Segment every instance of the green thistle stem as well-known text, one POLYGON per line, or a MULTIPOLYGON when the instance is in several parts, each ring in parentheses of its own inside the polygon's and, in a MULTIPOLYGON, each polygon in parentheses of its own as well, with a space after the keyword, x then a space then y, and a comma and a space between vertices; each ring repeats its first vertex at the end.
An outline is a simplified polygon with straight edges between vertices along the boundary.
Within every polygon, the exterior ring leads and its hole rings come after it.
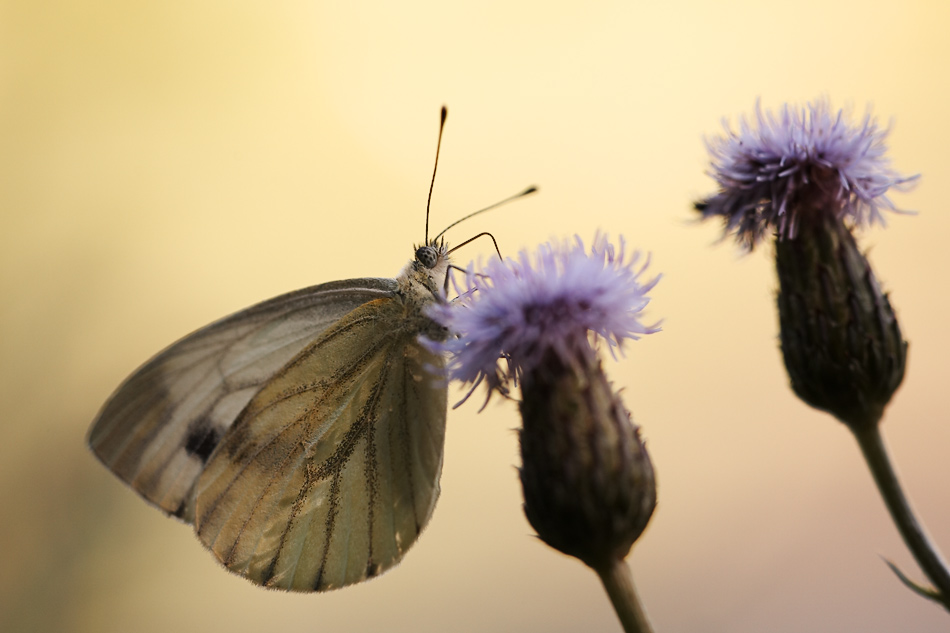
POLYGON ((915 588, 918 592, 939 602, 950 611, 950 571, 935 545, 931 543, 922 526, 917 520, 898 480, 877 424, 862 426, 855 425, 851 427, 886 506, 904 541, 920 567, 936 588, 940 595, 928 594, 927 589, 915 588))
POLYGON ((641 604, 633 582, 632 575, 629 568, 623 560, 612 559, 604 565, 593 567, 601 580, 624 629, 625 633, 653 633, 652 627, 641 604))

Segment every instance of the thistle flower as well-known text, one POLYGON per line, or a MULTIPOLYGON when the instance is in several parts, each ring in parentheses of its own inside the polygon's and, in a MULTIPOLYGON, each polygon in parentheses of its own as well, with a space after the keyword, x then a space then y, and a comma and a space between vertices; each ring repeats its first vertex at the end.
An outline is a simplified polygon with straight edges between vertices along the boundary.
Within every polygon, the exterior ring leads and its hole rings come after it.
POLYGON ((843 111, 833 112, 828 99, 819 99, 800 108, 785 105, 775 114, 756 105, 754 122, 742 116, 737 132, 724 120, 725 135, 705 141, 711 156, 711 175, 719 185, 718 193, 696 204, 704 219, 721 215, 725 224, 724 235, 734 234, 737 240, 751 251, 765 233, 776 232, 780 239, 796 237, 800 224, 814 211, 829 212, 852 226, 864 226, 876 223, 886 224, 881 209, 900 212, 886 194, 890 188, 905 190, 914 185, 918 176, 903 177, 891 168, 886 152, 887 129, 882 130, 868 113, 858 125, 852 125, 843 111))
POLYGON ((821 100, 797 110, 784 105, 778 117, 756 106, 757 127, 742 118, 738 134, 726 126, 726 136, 706 142, 712 157, 712 175, 720 185, 719 193, 695 205, 704 217, 723 216, 726 236, 731 233, 750 251, 767 231, 774 232, 781 348, 793 391, 806 403, 834 415, 852 431, 899 532, 936 589, 919 586, 891 565, 906 586, 950 609, 950 569, 918 523, 894 472, 878 426, 885 408, 904 376, 907 348, 888 297, 880 288, 870 264, 857 246, 852 229, 884 221, 881 208, 899 211, 885 194, 890 188, 907 189, 919 176, 899 177, 885 156, 887 131, 880 131, 868 114, 859 126, 851 126, 840 111, 833 115, 827 101, 821 100))
POLYGON ((822 98, 799 109, 784 105, 777 115, 756 105, 756 126, 743 117, 736 133, 726 124, 726 135, 706 142, 711 155, 712 173, 720 187, 719 193, 695 205, 705 218, 718 215, 725 219, 725 234, 734 233, 738 241, 751 250, 766 231, 776 234, 776 264, 780 288, 778 297, 782 350, 794 392, 806 403, 831 413, 850 426, 877 424, 884 408, 903 378, 906 349, 895 315, 865 256, 859 251, 852 234, 854 228, 885 221, 880 209, 899 211, 885 193, 892 187, 906 190, 919 176, 901 177, 891 168, 884 141, 887 135, 868 114, 859 125, 852 125, 841 110, 834 114, 828 101, 822 98))
POLYGON ((459 336, 431 346, 450 353, 449 376, 477 386, 484 379, 492 391, 507 393, 509 382, 519 384, 522 391, 520 440, 522 459, 520 472, 526 517, 546 544, 585 563, 599 574, 627 631, 649 631, 649 625, 639 605, 624 558, 649 521, 656 503, 654 471, 638 430, 604 372, 592 342, 604 340, 613 353, 624 341, 660 330, 657 324, 644 325, 640 314, 649 302, 648 294, 660 277, 642 281, 648 261, 638 267, 639 253, 627 259, 622 238, 617 249, 602 235, 596 236, 589 253, 581 240, 542 245, 533 258, 523 251, 518 258, 491 262, 478 273, 470 265, 460 301, 435 307, 429 315, 459 336), (498 366, 500 357, 508 361, 505 370, 498 366))
POLYGON ((641 322, 641 312, 649 302, 647 294, 659 280, 659 276, 645 281, 641 279, 649 263, 648 259, 639 268, 640 252, 634 252, 627 261, 623 238, 615 248, 604 235, 596 235, 589 254, 581 239, 575 236, 575 241, 541 245, 533 260, 525 250, 516 259, 492 260, 478 272, 469 265, 464 288, 457 288, 462 298, 457 303, 435 305, 429 315, 460 336, 433 346, 450 354, 448 370, 450 378, 475 385, 486 380, 490 391, 506 392, 508 383, 538 368, 550 350, 569 365, 578 350, 589 346, 588 333, 606 342, 612 352, 626 339, 634 340, 659 330, 658 324, 646 325, 641 322), (498 366, 500 357, 508 361, 507 370, 498 366))

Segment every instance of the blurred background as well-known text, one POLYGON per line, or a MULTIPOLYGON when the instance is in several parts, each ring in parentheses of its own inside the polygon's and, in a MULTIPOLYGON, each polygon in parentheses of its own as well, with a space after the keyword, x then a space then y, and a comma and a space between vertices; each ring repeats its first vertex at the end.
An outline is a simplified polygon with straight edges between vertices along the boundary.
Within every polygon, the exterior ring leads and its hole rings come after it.
MULTIPOLYGON (((907 376, 885 416, 884 431, 906 488, 935 540, 950 552, 950 411, 945 382, 949 360, 946 240, 950 219, 940 188, 950 175, 948 98, 950 4, 935 1, 762 3, 758 1, 386 3, 284 2, 2 2, 0 8, 0 392, 3 408, 0 448, 0 631, 308 631, 620 631, 597 577, 579 563, 549 550, 535 538, 521 511, 515 405, 498 401, 479 414, 477 399, 449 413, 442 498, 428 530, 399 567, 368 583, 319 596, 268 592, 222 570, 187 527, 150 508, 95 461, 84 445, 88 424, 116 385, 150 355, 192 329, 265 298, 320 282, 359 276, 395 276, 423 237, 425 206, 441 104, 450 108, 431 220, 436 228, 535 183, 541 193, 452 229, 451 243, 490 229, 506 254, 555 238, 606 230, 653 254, 652 271, 664 273, 646 317, 664 320, 664 331, 627 347, 627 356, 607 367, 647 439, 659 481, 659 509, 629 559, 645 606, 658 632, 950 631, 950 615, 902 587, 881 557, 923 580, 892 525, 848 431, 830 417, 803 406, 789 391, 776 339, 775 280, 770 247, 744 257, 731 242, 718 243, 719 225, 695 223, 689 204, 712 191, 703 139, 743 112, 824 96, 861 116, 869 106, 891 132, 890 157, 899 172, 923 174, 917 190, 892 198, 917 216, 888 215, 889 228, 866 231, 859 238, 891 296, 911 345, 907 376)), ((457 254, 462 263, 492 254, 489 241, 479 241, 457 254)))

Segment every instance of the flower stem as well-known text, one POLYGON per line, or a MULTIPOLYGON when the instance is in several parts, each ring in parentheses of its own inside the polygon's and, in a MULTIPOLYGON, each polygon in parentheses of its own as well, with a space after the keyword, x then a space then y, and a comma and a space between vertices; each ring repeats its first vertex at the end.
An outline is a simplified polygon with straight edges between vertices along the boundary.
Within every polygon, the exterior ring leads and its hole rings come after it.
POLYGON ((594 571, 598 574, 626 633, 653 633, 653 630, 643 609, 633 583, 632 575, 629 568, 622 559, 613 559, 604 565, 594 567, 594 571))
POLYGON ((939 592, 939 596, 934 598, 950 611, 950 571, 937 548, 931 543, 922 526, 917 520, 902 489, 892 465, 878 425, 874 424, 863 428, 852 428, 867 463, 893 520, 905 543, 912 553, 918 564, 939 592))

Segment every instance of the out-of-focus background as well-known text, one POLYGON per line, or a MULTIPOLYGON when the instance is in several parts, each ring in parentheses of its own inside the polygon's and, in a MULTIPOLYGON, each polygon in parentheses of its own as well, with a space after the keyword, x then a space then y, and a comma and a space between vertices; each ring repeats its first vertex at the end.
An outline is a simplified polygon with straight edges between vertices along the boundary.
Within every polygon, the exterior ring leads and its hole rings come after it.
MULTIPOLYGON (((619 625, 593 573, 540 544, 521 513, 514 404, 495 402, 478 415, 475 400, 449 414, 442 499, 427 531, 399 567, 368 583, 319 596, 267 592, 223 571, 184 525, 160 516, 98 464, 84 446, 88 423, 116 385, 151 354, 192 329, 260 300, 318 282, 358 276, 395 276, 421 239, 440 105, 450 108, 433 203, 433 226, 440 228, 463 214, 537 183, 540 194, 452 229, 450 242, 490 229, 507 255, 546 240, 606 230, 653 254, 652 270, 664 273, 647 316, 664 320, 664 331, 627 347, 627 357, 607 365, 647 439, 659 480, 659 508, 628 561, 657 632, 948 631, 950 616, 902 587, 881 559, 893 560, 914 578, 923 578, 901 544, 845 427, 793 398, 778 350, 771 248, 743 257, 731 242, 718 243, 719 225, 694 223, 689 203, 713 191, 702 137, 720 132, 722 118, 819 96, 893 123, 889 153, 897 170, 924 175, 917 190, 893 198, 918 216, 888 216, 890 228, 865 231, 860 238, 894 302, 911 345, 907 376, 886 414, 884 431, 912 500, 936 541, 950 552, 950 431, 947 263, 950 121, 947 116, 950 5, 943 2, 625 2, 334 3, 330 2, 0 2, 0 467, 0 630, 7 631, 458 631, 619 631, 619 625)), ((462 263, 492 254, 488 240, 460 251, 462 263)))

